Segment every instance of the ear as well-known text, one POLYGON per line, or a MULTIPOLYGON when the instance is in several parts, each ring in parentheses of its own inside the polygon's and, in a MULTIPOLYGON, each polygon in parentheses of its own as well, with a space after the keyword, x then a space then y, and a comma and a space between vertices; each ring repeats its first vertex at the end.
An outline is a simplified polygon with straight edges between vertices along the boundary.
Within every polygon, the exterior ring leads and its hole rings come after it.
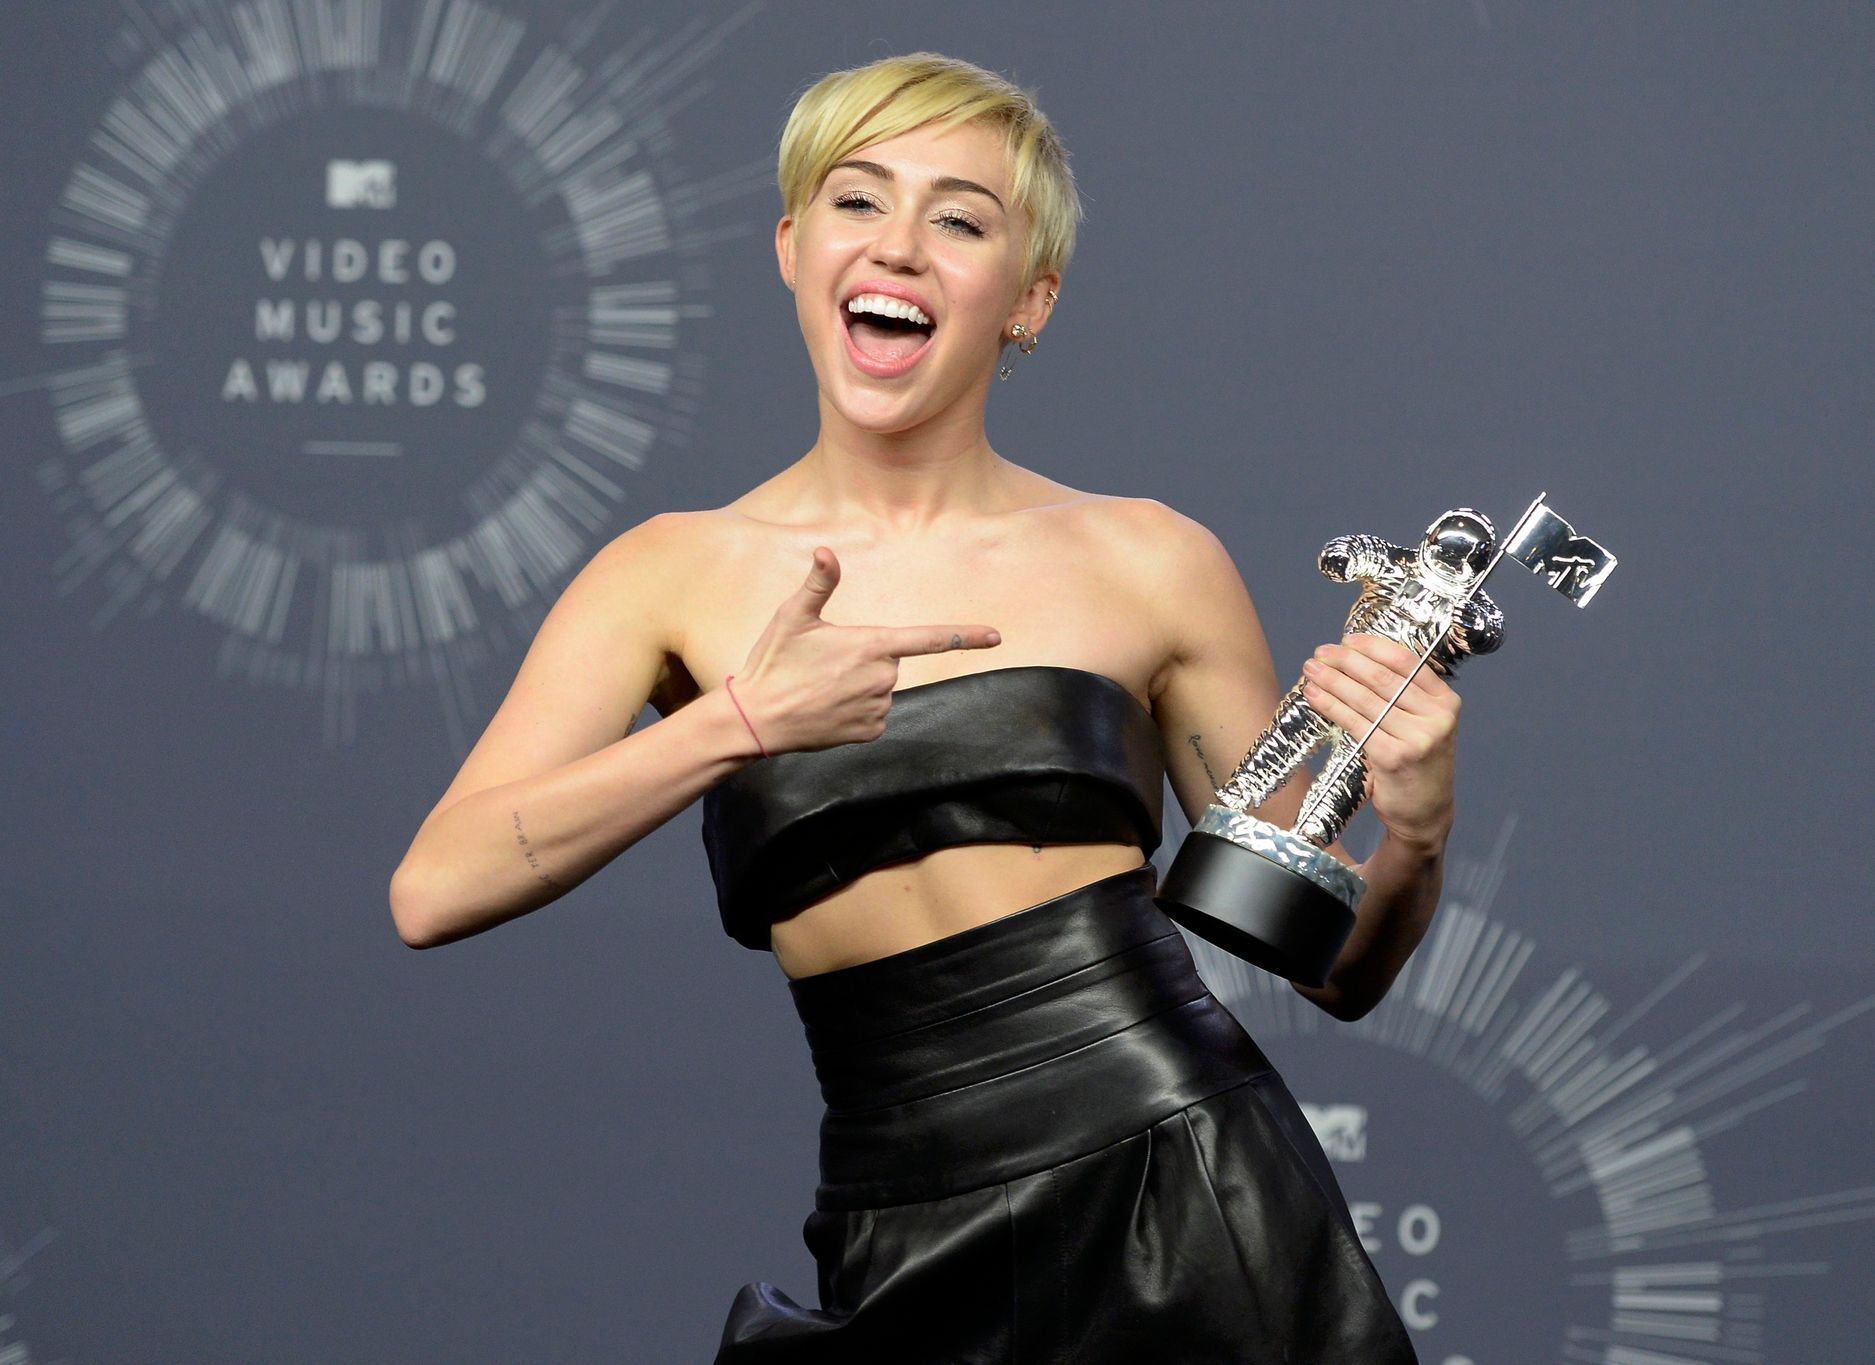
POLYGON ((795 220, 788 216, 782 216, 776 228, 776 246, 779 270, 784 283, 792 293, 796 273, 793 229, 795 220))
POLYGON ((1031 334, 1039 334, 1055 308, 1047 296, 1052 292, 1058 295, 1062 278, 1058 270, 1043 271, 1016 300, 1006 321, 1004 332, 1005 340, 1011 325, 1017 322, 1025 324, 1031 334))

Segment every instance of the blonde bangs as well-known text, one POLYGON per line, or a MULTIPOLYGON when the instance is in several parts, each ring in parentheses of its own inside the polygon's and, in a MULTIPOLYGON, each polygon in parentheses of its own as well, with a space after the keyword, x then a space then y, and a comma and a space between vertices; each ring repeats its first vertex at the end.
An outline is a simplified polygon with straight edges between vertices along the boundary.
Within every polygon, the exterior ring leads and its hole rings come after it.
POLYGON ((1082 209, 1065 147, 1031 95, 1000 75, 961 60, 926 51, 886 58, 822 77, 799 97, 780 136, 777 177, 785 215, 798 217, 834 165, 863 148, 930 124, 949 127, 976 120, 1000 126, 1011 177, 1011 199, 1028 213, 1024 282, 1047 270, 1064 271, 1072 254, 1082 209))

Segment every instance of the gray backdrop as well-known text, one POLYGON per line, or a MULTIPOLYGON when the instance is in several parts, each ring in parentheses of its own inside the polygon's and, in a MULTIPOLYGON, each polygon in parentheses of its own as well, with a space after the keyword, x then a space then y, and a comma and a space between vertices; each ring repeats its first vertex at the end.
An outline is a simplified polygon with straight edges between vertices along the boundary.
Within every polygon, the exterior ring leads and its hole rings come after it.
POLYGON ((385 900, 389 872, 496 703, 554 592, 603 540, 658 510, 718 505, 801 453, 815 434, 811 372, 771 257, 773 145, 795 92, 824 71, 923 46, 977 60, 1035 88, 1073 150, 1088 217, 1046 345, 991 393, 990 435, 1003 454, 1074 485, 1160 499, 1213 527, 1238 560, 1287 675, 1349 604, 1311 565, 1323 539, 1357 529, 1405 539, 1453 502, 1512 517, 1536 491, 1623 559, 1600 599, 1579 614, 1522 571, 1494 586, 1510 618, 1507 648, 1468 670, 1453 878, 1437 931, 1381 1011, 1348 1030, 1207 954, 1201 965, 1319 1115, 1377 1262, 1431 1361, 1832 1362, 1867 1358, 1871 1190, 1865 642, 1873 12, 1860 4, 866 4, 160 3, 30 2, 0 15, 0 404, 8 468, 5 762, 12 794, 0 989, 0 1342, 10 1362, 707 1360, 736 1286, 760 1277, 814 1301, 800 1225, 811 1205, 818 1097, 780 971, 721 936, 692 808, 548 911, 421 956, 396 941, 385 900))

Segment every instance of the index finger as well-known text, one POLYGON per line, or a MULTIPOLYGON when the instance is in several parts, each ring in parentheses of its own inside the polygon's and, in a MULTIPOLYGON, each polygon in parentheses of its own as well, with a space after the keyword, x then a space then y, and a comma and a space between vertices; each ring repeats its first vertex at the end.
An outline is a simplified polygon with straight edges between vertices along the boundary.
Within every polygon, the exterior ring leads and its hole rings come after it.
POLYGON ((990 647, 1000 643, 1000 634, 994 628, 983 625, 944 625, 946 626, 878 627, 882 652, 892 657, 937 653, 958 649, 990 647))
POLYGON ((1417 661, 1419 652, 1400 642, 1371 632, 1362 631, 1345 634, 1339 642, 1344 646, 1354 649, 1403 675, 1411 671, 1417 661))
MULTIPOLYGON (((1344 637, 1342 645, 1388 668, 1401 679, 1412 672, 1418 660, 1418 653, 1397 641, 1365 632, 1356 632, 1344 637)), ((1451 690, 1449 685, 1429 663, 1420 668, 1412 683, 1411 691, 1423 692, 1431 696, 1439 696, 1451 690)), ((1387 687, 1387 695, 1399 684, 1395 681, 1387 687)))

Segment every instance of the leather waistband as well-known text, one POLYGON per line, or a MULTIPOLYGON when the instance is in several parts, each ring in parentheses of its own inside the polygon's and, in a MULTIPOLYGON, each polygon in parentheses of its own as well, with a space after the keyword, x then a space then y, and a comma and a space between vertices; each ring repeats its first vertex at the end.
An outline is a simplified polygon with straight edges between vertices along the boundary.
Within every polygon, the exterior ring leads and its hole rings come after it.
POLYGON ((789 982, 827 1107, 821 1123, 819 1209, 873 1208, 940 1198, 1046 1169, 1143 1130, 1182 1108, 1271 1070, 1268 1060, 1199 978, 1183 937, 1153 901, 1156 871, 1146 863, 968 930, 883 958, 789 982))

